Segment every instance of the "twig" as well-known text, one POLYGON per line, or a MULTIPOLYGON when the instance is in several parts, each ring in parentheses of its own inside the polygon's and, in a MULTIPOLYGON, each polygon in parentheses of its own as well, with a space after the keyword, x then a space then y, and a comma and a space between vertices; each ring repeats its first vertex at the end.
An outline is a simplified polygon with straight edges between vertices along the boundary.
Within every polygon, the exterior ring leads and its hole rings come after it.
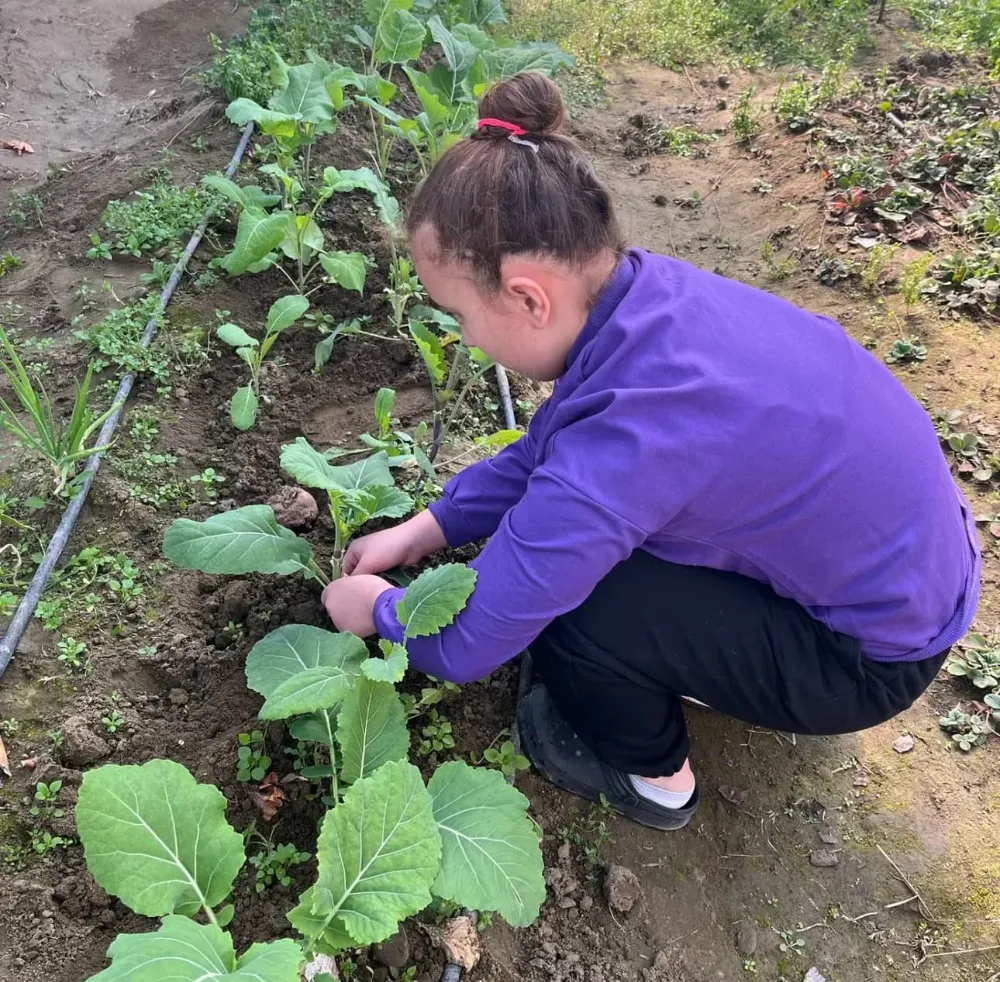
POLYGON ((853 918, 846 915, 844 915, 844 919, 852 923, 858 923, 868 918, 876 916, 881 911, 877 910, 875 911, 871 911, 853 918))
MULTIPOLYGON (((936 957, 953 956, 987 952, 1000 949, 1000 944, 990 946, 971 949, 945 951, 939 952, 933 952, 925 955, 923 960, 936 957)), ((1000 977, 999 973, 993 976, 994 979, 1000 977)))
POLYGON ((747 859, 760 859, 764 858, 763 854, 727 854, 720 857, 721 860, 738 858, 747 859))
POLYGON ((85 77, 80 73, 78 73, 78 77, 87 85, 90 90, 89 97, 92 98, 104 98, 105 94, 99 90, 85 77))
POLYGON ((691 76, 686 66, 683 66, 683 70, 686 77, 697 99, 701 98, 702 93, 700 93, 696 86, 694 81, 691 76))
POLYGON ((925 902, 919 892, 908 878, 882 847, 881 845, 877 845, 878 850, 894 869, 902 881, 908 888, 914 896, 910 900, 917 899, 922 915, 929 921, 933 921, 938 922, 938 919, 934 916, 925 902))

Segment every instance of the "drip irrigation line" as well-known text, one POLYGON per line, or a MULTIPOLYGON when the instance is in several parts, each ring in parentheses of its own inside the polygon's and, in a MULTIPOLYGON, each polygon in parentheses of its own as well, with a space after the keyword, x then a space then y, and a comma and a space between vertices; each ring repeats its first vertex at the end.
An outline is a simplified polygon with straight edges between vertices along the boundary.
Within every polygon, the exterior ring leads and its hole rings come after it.
MULTIPOLYGON (((97 444, 101 449, 88 458, 79 489, 68 505, 46 549, 41 562, 24 594, 0 644, 0 678, 4 674, 41 597, 50 575, 66 546, 99 469, 104 451, 109 446, 138 374, 133 370, 123 377, 114 398, 114 410, 105 422, 97 439, 97 444)), ((142 349, 148 349, 157 331, 158 324, 183 276, 188 263, 203 238, 214 209, 208 208, 174 268, 171 276, 161 293, 157 310, 147 324, 141 342, 142 349)), ((247 124, 225 173, 231 179, 244 155, 254 130, 254 122, 247 124)))
MULTIPOLYGON (((515 717, 511 729, 511 740, 515 756, 521 753, 521 741, 517 721, 518 709, 523 698, 530 688, 533 676, 531 655, 527 650, 520 655, 518 684, 515 707, 515 717)), ((464 972, 462 965, 449 962, 445 966, 441 976, 439 982, 461 982, 464 972)), ((478 913, 467 908, 462 911, 462 916, 469 917, 475 922, 478 918, 478 913)), ((513 786, 515 782, 516 770, 507 779, 507 783, 513 786)), ((497 366, 499 375, 502 370, 497 366)))
POLYGON ((516 429, 517 425, 512 403, 509 381, 505 368, 501 364, 496 364, 495 368, 501 403, 503 409, 506 428, 510 430, 516 429))

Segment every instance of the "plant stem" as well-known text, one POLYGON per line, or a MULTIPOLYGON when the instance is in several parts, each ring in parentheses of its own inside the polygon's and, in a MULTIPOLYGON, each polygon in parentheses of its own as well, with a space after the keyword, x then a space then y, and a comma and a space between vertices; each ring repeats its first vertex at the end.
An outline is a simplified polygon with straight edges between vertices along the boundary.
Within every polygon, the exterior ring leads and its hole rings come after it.
POLYGON ((330 580, 312 557, 307 562, 306 568, 324 587, 329 585, 330 580))

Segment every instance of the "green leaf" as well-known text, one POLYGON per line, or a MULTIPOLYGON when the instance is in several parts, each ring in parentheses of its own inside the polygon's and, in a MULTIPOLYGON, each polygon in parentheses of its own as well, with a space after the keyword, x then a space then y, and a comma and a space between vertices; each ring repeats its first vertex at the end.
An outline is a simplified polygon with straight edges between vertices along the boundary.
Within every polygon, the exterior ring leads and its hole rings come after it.
POLYGON ((357 677, 338 666, 321 666, 301 671, 277 686, 267 698, 259 713, 259 718, 266 720, 285 719, 289 717, 337 708, 351 689, 357 677))
POLYGON ((284 237, 288 218, 288 213, 282 211, 271 215, 256 207, 246 207, 240 215, 234 248, 220 263, 225 270, 233 276, 237 276, 247 271, 249 267, 260 261, 279 245, 284 237))
POLYGON ((350 678, 358 677, 361 664, 367 657, 367 649, 363 641, 350 633, 335 633, 311 626, 299 624, 289 624, 272 631, 254 645, 246 659, 245 672, 249 688, 267 698, 283 683, 305 670, 317 668, 327 668, 341 671, 350 678))
POLYGON ((362 11, 367 22, 372 25, 377 25, 384 14, 393 9, 409 10, 412 6, 412 0, 362 0, 362 11))
POLYGON ((392 684, 361 678, 345 699, 338 719, 337 740, 341 749, 341 772, 343 780, 352 784, 372 774, 381 766, 390 761, 405 760, 409 746, 409 738, 403 706, 392 684))
POLYGON ((259 342, 236 324, 230 323, 226 323, 217 328, 216 333, 220 340, 233 347, 257 347, 259 342))
POLYGON ((414 507, 414 501, 408 494, 394 487, 382 485, 378 485, 353 493, 349 499, 350 504, 366 516, 365 521, 370 521, 377 518, 400 518, 410 513, 414 507))
POLYGON ((340 335, 357 334, 361 329, 360 320, 356 320, 340 322, 332 331, 316 344, 314 356, 314 371, 318 372, 330 359, 335 342, 340 335))
POLYGON ((343 288, 363 293, 367 269, 367 259, 361 252, 331 251, 322 253, 319 258, 322 267, 332 281, 343 288))
POLYGON ((475 586, 476 572, 464 564, 449 563, 425 571, 407 588, 406 592, 396 605, 396 614, 404 629, 406 637, 420 637, 434 634, 453 622, 455 616, 463 609, 475 586))
POLYGON ((408 667, 408 653, 403 645, 397 643, 390 645, 385 658, 369 658, 361 665, 361 671, 366 678, 376 682, 387 682, 395 684, 401 682, 408 667))
POLYGON ((201 183, 210 189, 242 207, 255 207, 263 209, 272 207, 281 201, 280 195, 266 193, 257 185, 239 186, 221 174, 211 174, 203 177, 201 183))
POLYGON ((298 982, 303 955, 300 946, 288 939, 254 945, 237 961, 230 936, 215 926, 199 924, 185 917, 173 915, 165 917, 157 932, 119 935, 108 949, 112 965, 92 978, 89 982, 213 982, 218 979, 233 982, 298 982))
POLYGON ((315 887, 311 887, 301 894, 299 904, 286 915, 289 922, 303 937, 310 940, 314 950, 328 954, 334 954, 355 946, 353 939, 340 922, 331 916, 323 916, 313 913, 313 906, 315 902, 315 887))
POLYGON ((383 387, 378 390, 374 402, 374 414, 380 433, 388 433, 392 424, 391 417, 396 397, 396 393, 394 389, 383 387))
POLYGON ((331 745, 335 728, 335 721, 336 715, 334 711, 321 710, 313 714, 296 719, 288 725, 289 733, 297 740, 320 743, 331 745))
POLYGON ((347 466, 333 466, 301 436, 293 443, 282 446, 280 462, 283 469, 303 486, 336 491, 370 488, 381 485, 391 487, 394 483, 388 461, 388 454, 383 451, 347 466))
POLYGON ((444 24, 439 15, 435 15, 428 20, 427 25, 434 40, 441 45, 447 63, 451 70, 452 80, 451 90, 444 93, 450 102, 455 102, 460 92, 460 84, 478 58, 479 50, 467 37, 463 39, 450 31, 444 24))
POLYGON ((256 420, 259 403, 258 398, 251 385, 238 388, 234 393, 230 402, 230 416, 232 425, 238 430, 245 431, 251 428, 256 420))
POLYGON ((406 72, 417 95, 423 109, 432 128, 445 124, 449 120, 450 110, 431 86, 431 82, 425 74, 407 66, 406 72))
POLYGON ((375 46, 374 57, 377 62, 384 64, 402 64, 416 59, 422 51, 426 30, 425 26, 421 20, 409 11, 396 8, 388 11, 381 19, 375 34, 375 46))
POLYGON ((247 98, 239 98, 230 103, 226 110, 226 116, 236 125, 243 126, 252 121, 258 125, 262 132, 273 137, 285 139, 296 137, 297 129, 296 120, 287 114, 270 110, 247 98))
POLYGON ((448 364, 440 338, 427 328, 423 322, 411 319, 409 323, 409 330, 414 340, 431 377, 433 384, 437 387, 443 386, 448 373, 448 364))
POLYGON ((572 56, 564 52, 556 45, 549 43, 537 43, 506 47, 499 47, 481 52, 481 60, 487 81, 501 81, 526 71, 536 71, 551 75, 561 66, 572 66, 575 62, 572 56))
POLYGON ((280 245, 281 250, 287 258, 297 259, 301 258, 305 262, 309 262, 313 256, 325 247, 325 239, 322 231, 318 224, 308 215, 297 215, 289 214, 284 237, 280 245))
POLYGON ((211 516, 202 522, 182 518, 177 520, 166 530, 163 548, 166 558, 179 567, 215 574, 263 573, 292 574, 305 568, 312 556, 312 549, 308 542, 278 524, 271 508, 265 505, 252 505, 211 516))
POLYGON ((432 899, 428 888, 437 874, 441 856, 441 840, 431 808, 431 800, 417 768, 403 761, 386 763, 371 776, 355 783, 345 794, 342 803, 325 814, 317 846, 318 878, 314 891, 313 913, 329 920, 338 933, 347 932, 358 947, 385 940, 395 932, 400 921, 424 909, 432 899))
POLYGON ((200 785, 182 765, 166 760, 153 760, 141 765, 107 765, 85 773, 79 793, 75 816, 89 871, 107 892, 118 897, 136 913, 152 917, 175 913, 193 915, 203 906, 214 908, 226 899, 245 858, 242 836, 231 828, 225 820, 226 799, 214 786, 200 785))
POLYGON ((498 911, 513 926, 528 926, 536 919, 545 897, 542 856, 535 827, 527 815, 528 800, 506 782, 498 770, 470 767, 461 760, 439 766, 428 785, 443 845, 441 867, 432 889, 436 896, 476 910, 498 911))
POLYGON ((507 18, 502 5, 502 0, 461 0, 459 7, 459 15, 463 21, 480 26, 493 25, 507 22, 507 18))
POLYGON ((293 324, 306 313, 310 305, 309 300, 304 296, 292 294, 280 298, 271 305, 267 317, 267 333, 274 334, 282 332, 293 324))
POLYGON ((301 65, 287 68, 287 85, 270 100, 269 109, 312 124, 320 124, 332 120, 334 115, 334 105, 326 85, 326 79, 329 73, 328 67, 311 61, 301 65))
POLYGON ((525 435, 524 431, 503 429, 488 435, 477 438, 475 442, 479 446, 492 449, 502 449, 518 441, 525 435))

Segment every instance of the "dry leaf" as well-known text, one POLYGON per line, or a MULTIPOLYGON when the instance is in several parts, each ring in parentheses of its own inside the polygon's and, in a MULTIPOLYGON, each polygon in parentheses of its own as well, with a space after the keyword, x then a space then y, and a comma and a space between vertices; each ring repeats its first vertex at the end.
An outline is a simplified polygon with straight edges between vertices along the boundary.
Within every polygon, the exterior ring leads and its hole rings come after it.
POLYGON ((913 748, 915 744, 914 738, 908 734, 901 734, 893 743, 893 749, 898 753, 902 754, 910 752, 913 748))
POLYGON ((260 811, 264 821, 271 821, 287 799, 284 791, 279 785, 279 780, 276 773, 272 772, 262 781, 257 790, 249 792, 251 799, 260 811))
POLYGON ((20 157, 23 153, 34 154, 35 151, 31 144, 20 140, 6 140, 0 140, 0 148, 9 150, 14 152, 20 157))
POLYGON ((11 774, 8 757, 2 737, 0 735, 0 787, 3 787, 5 781, 11 779, 11 774))

